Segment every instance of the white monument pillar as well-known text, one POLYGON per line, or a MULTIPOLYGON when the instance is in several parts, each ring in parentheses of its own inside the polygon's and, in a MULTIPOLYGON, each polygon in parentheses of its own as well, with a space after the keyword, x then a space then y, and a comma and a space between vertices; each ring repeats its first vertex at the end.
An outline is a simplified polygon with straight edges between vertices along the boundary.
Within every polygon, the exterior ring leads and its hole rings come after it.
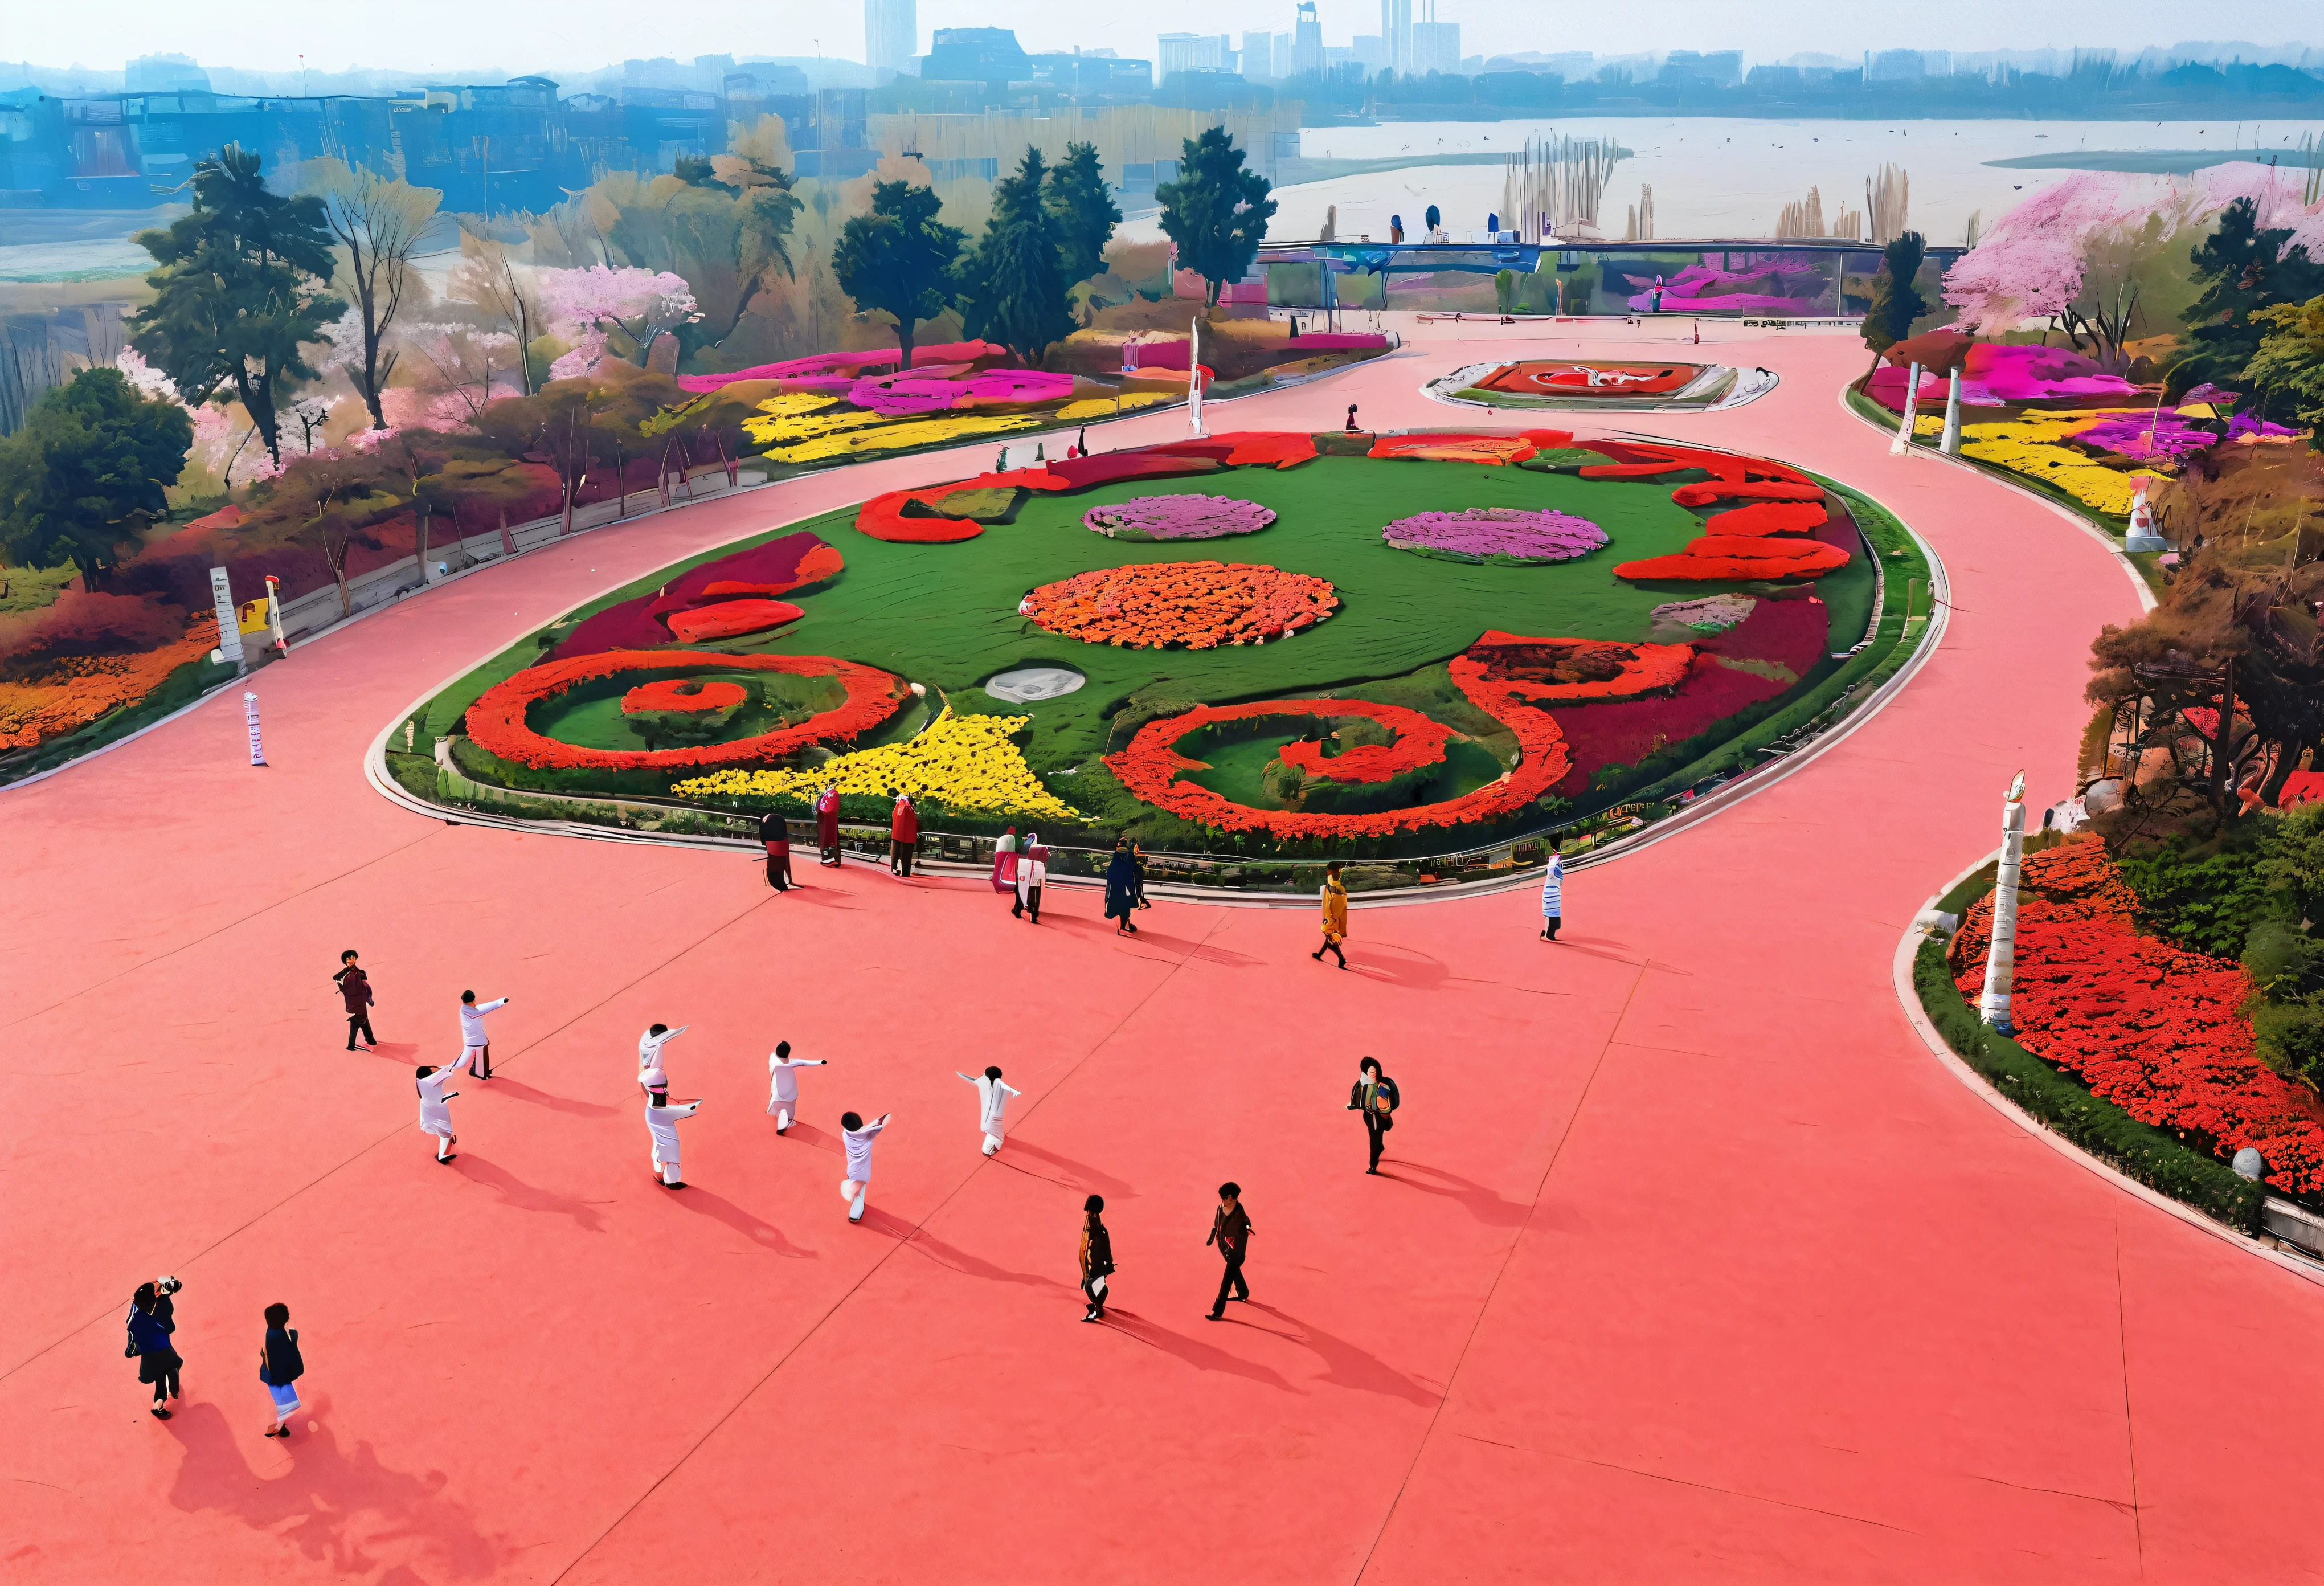
POLYGON ((2012 782, 2005 802, 2002 848, 1996 883, 1990 944, 1979 1012, 1981 1020, 2006 1036, 2015 1034, 2010 1012, 2014 970, 2014 942, 2024 830, 2024 777, 2022 770, 2012 782))
POLYGON ((1902 422, 1889 449, 1892 456, 1904 455, 1912 439, 1915 421, 1917 392, 1921 366, 1914 362, 1909 366, 1906 400, 1904 405, 1902 422))
POLYGON ((1200 438, 1205 435, 1202 413, 1203 400, 1200 354, 1200 317, 1193 322, 1189 358, 1190 419, 1194 436, 1200 438))
POLYGON ((238 673, 244 669, 244 653, 241 641, 238 611, 233 600, 226 568, 215 567, 209 569, 209 578, 218 631, 217 659, 235 665, 238 673))
POLYGON ((1957 365, 1950 374, 1946 417, 1939 449, 1947 456, 1960 456, 1961 442, 1960 397, 1961 390, 1961 370, 1957 365))
POLYGON ((250 762, 253 767, 262 767, 266 765, 262 748, 260 714, 258 697, 254 692, 245 690, 243 697, 250 754, 250 762))

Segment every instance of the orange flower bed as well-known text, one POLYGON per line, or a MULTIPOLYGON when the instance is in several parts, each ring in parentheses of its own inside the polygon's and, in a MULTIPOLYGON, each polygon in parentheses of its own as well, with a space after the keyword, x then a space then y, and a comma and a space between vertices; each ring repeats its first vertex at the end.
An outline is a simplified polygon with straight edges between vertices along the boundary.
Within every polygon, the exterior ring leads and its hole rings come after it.
POLYGON ((1015 488, 1047 491, 1070 489, 1068 481, 1039 468, 984 475, 948 484, 897 491, 871 499, 858 509, 855 529, 873 539, 901 543, 950 543, 975 538, 984 532, 984 525, 973 520, 903 515, 908 501, 931 506, 954 493, 985 488, 1015 488))
POLYGON ((1674 687, 1686 679, 1695 654, 1692 645, 1635 644, 1573 639, 1523 637, 1489 630, 1471 648, 1448 663, 1455 679, 1503 687, 1515 696, 1539 704, 1629 699, 1674 687))
POLYGON ((1328 617, 1339 604, 1330 582, 1264 566, 1204 561, 1130 566, 1093 571, 1032 590, 1018 609, 1047 630, 1088 641, 1138 649, 1181 645, 1196 650, 1279 638, 1328 617))
POLYGON ((763 631, 799 620, 805 613, 801 607, 779 600, 752 598, 727 600, 666 613, 663 620, 679 642, 690 644, 763 631))
POLYGON ((1373 457, 1454 461, 1502 466, 1533 457, 1538 448, 1523 436, 1469 434, 1423 435, 1388 436, 1379 440, 1366 455, 1373 457))
POLYGON ((198 613, 178 641, 140 653, 70 657, 27 681, 0 683, 0 749, 30 748, 87 725, 115 710, 141 701, 180 667, 205 656, 218 642, 215 613, 198 613))
POLYGON ((1829 513, 1821 503, 1766 501, 1712 514, 1705 525, 1712 535, 1737 536, 1759 536, 1811 531, 1829 521, 1829 513))
POLYGON ((852 739, 890 719, 908 696, 899 680, 878 669, 834 658, 724 654, 700 651, 616 650, 551 661, 526 669, 485 691, 466 712, 469 736, 479 747, 504 760, 538 769, 679 771, 773 761, 818 742, 852 739), (566 744, 534 731, 525 720, 530 708, 578 685, 629 672, 698 672, 710 670, 754 670, 837 678, 846 691, 844 704, 793 726, 728 743, 647 751, 608 751, 566 744))
POLYGON ((632 688, 622 696, 622 709, 624 714, 652 712, 696 713, 716 711, 745 702, 749 692, 739 684, 720 678, 698 682, 685 678, 656 680, 632 688))

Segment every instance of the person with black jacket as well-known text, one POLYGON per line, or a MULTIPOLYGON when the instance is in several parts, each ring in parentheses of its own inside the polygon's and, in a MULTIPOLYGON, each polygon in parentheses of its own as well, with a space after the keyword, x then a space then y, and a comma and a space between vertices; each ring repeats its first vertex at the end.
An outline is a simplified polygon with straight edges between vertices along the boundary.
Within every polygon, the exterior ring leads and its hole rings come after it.
POLYGON ((1247 1211, 1240 1203, 1240 1185, 1231 1180, 1219 1187, 1220 1201, 1206 1245, 1216 1245, 1225 1263, 1221 1286, 1207 1320, 1222 1320, 1223 1308, 1230 1296, 1247 1303, 1250 1295, 1242 1272, 1250 1238, 1255 1231, 1247 1211))
POLYGON ((1103 1319, 1109 1277, 1115 1269, 1109 1232, 1102 1222, 1103 1197, 1093 1194, 1085 1199, 1085 1213, 1079 1254, 1082 1286, 1088 1303, 1084 1321, 1093 1323, 1103 1319))
POLYGON ((788 890, 793 884, 790 868, 788 821, 780 813, 770 811, 762 815, 760 824, 760 836, 765 850, 767 880, 770 886, 779 892, 788 890))
POLYGON ((259 1376, 273 1400, 274 1419, 262 1435, 288 1439, 290 1434, 290 1418, 301 1407, 295 1384, 305 1369, 299 1346, 297 1330, 288 1328, 288 1306, 279 1302, 267 1305, 263 1314, 266 1327, 259 1360, 259 1376))
POLYGON ((1385 1075, 1378 1059, 1366 1056, 1360 1064, 1360 1078, 1352 1086, 1348 1109, 1360 1111, 1368 1134, 1370 1155, 1367 1173, 1377 1174, 1387 1132, 1393 1127, 1393 1113, 1400 1104, 1400 1094, 1393 1079, 1385 1075))
POLYGON ((368 1010, 375 1001, 364 971, 358 966, 356 950, 349 949, 341 954, 343 968, 332 977, 341 993, 349 1028, 347 1051, 358 1050, 356 1037, 359 1030, 365 1047, 375 1047, 377 1043, 368 1020, 368 1010))
POLYGON ((127 1355, 140 1359, 139 1382, 152 1386, 153 1396, 152 1412, 156 1418, 168 1420, 172 1413, 166 1406, 166 1399, 180 1397, 180 1375, 184 1362, 173 1346, 173 1306, 168 1314, 162 1308, 171 1305, 153 1282, 138 1286, 127 1320, 127 1355))

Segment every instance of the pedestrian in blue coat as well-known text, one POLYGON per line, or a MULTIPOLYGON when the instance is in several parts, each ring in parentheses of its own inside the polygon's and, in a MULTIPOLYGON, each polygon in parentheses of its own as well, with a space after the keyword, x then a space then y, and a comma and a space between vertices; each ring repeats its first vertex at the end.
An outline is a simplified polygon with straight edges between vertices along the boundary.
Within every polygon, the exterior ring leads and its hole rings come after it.
POLYGON ((1562 839, 1553 838, 1549 840, 1550 854, 1542 895, 1542 908, 1545 923, 1540 939, 1554 943, 1562 920, 1562 895, 1563 868, 1560 850, 1562 839))

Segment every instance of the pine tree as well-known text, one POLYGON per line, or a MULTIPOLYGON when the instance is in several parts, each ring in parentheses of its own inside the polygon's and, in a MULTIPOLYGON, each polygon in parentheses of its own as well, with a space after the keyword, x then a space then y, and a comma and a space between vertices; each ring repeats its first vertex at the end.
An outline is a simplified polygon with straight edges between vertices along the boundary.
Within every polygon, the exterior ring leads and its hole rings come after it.
POLYGON ((942 203, 931 189, 898 180, 875 184, 872 214, 850 218, 834 249, 832 265, 835 279, 861 311, 884 311, 896 320, 903 368, 910 369, 916 325, 941 314, 952 302, 957 290, 955 265, 967 234, 936 218, 942 203))
POLYGON ((1065 160, 1049 171, 1046 184, 1046 201, 1058 232, 1062 278, 1070 287, 1106 270, 1104 249, 1122 217, 1107 185, 1094 144, 1068 143, 1065 160))
POLYGON ((2259 229, 2255 201, 2239 198, 2221 214, 2217 231, 2190 253, 2195 278, 2205 289, 2183 314, 2197 350, 2172 368, 2166 385, 2173 397, 2205 381, 2248 392, 2244 373, 2259 353, 2268 326, 2253 321, 2254 310, 2283 303, 2301 303, 2324 292, 2324 266, 2312 260, 2304 245, 2283 249, 2292 234, 2287 228, 2259 229))
POLYGON ((1047 346, 1064 337, 1072 330, 1057 221, 1044 201, 1045 165, 1038 147, 1029 147, 1017 172, 994 186, 991 219, 968 269, 967 334, 1000 341, 1029 364, 1037 363, 1047 346))
POLYGON ((1176 248, 1178 267, 1195 271, 1208 281, 1206 302, 1214 306, 1225 283, 1239 280, 1250 270, 1277 206, 1265 178, 1243 169, 1245 157, 1222 128, 1213 127, 1184 143, 1181 180, 1157 187, 1156 198, 1162 206, 1161 227, 1176 248))

